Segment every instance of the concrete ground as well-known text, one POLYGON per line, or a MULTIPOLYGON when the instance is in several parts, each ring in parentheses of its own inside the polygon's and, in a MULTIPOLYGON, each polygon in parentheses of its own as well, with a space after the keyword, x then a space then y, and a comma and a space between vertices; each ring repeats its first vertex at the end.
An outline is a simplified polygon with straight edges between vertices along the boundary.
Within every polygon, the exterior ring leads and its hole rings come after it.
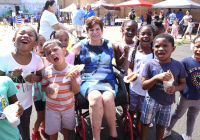
MULTIPOLYGON (((14 49, 12 39, 14 35, 15 31, 10 28, 12 27, 6 28, 2 26, 0 26, 0 55, 3 54, 10 52, 10 50, 14 49)), ((182 139, 181 134, 187 133, 186 132, 186 112, 183 117, 178 121, 173 129, 172 134, 172 135, 167 138, 164 139, 166 140, 180 140, 182 139)), ((103 37, 112 41, 113 42, 120 42, 121 40, 120 26, 109 26, 105 28, 104 27, 104 32, 103 37)), ((172 59, 173 58, 177 60, 180 60, 193 54, 191 53, 190 48, 190 43, 188 43, 181 45, 177 46, 175 51, 172 55, 172 59)), ((200 129, 200 118, 198 115, 195 125, 193 135, 193 140, 199 140, 200 138, 199 127, 200 129)), ((102 125, 101 132, 101 138, 102 140, 106 140, 108 138, 109 134, 109 130, 107 125, 105 121, 104 120, 102 125)), ((85 120, 86 130, 86 135, 88 140, 92 140, 92 134, 90 122, 89 118, 88 116, 85 120)), ((118 123, 117 125, 117 129, 120 140, 127 140, 130 138, 127 138, 125 132, 124 134, 123 129, 118 123)), ((154 127, 149 129, 147 140, 155 140, 155 124, 154 127)), ((32 112, 30 129, 32 130, 36 115, 35 109, 33 107, 33 112, 32 112)), ((74 140, 75 133, 73 130, 70 137, 70 140, 74 140)), ((62 140, 63 138, 60 132, 58 140, 62 140)), ((178 101, 178 99, 179 93, 176 93, 176 101, 178 101)), ((174 110, 176 106, 174 103, 173 107, 173 111, 174 110)), ((140 137, 137 137, 136 140, 140 140, 140 137)), ((178 39, 181 41, 183 40, 178 39)), ((36 25, 33 26, 36 27, 36 25)), ((194 39, 194 34, 193 37, 194 39)))

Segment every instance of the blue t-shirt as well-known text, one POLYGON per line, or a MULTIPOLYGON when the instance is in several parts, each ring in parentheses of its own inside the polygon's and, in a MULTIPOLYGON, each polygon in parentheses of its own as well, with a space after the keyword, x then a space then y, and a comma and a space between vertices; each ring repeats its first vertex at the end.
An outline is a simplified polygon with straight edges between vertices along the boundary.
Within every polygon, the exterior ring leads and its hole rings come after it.
POLYGON ((105 23, 106 23, 107 18, 105 16, 103 19, 104 24, 105 23))
POLYGON ((166 15, 167 18, 171 13, 172 12, 167 12, 166 15))
POLYGON ((80 9, 78 9, 74 11, 73 14, 72 20, 73 24, 82 25, 83 24, 83 20, 81 19, 80 18, 84 16, 85 13, 84 10, 80 9))
POLYGON ((173 13, 169 15, 170 19, 170 24, 173 24, 175 19, 176 19, 176 14, 173 13))
POLYGON ((188 77, 186 79, 186 88, 182 91, 179 92, 186 98, 190 100, 199 100, 200 98, 200 61, 195 60, 195 59, 190 56, 190 57, 185 58, 181 61, 183 64, 188 75, 188 77))
MULTIPOLYGON (((9 103, 8 98, 16 94, 18 91, 12 80, 9 77, 5 76, 0 76, 0 111, 2 112, 5 107, 9 105, 9 103)), ((8 121, 4 114, 0 113, 0 140, 19 140, 20 135, 17 127, 12 127, 8 121)))
MULTIPOLYGON (((173 83, 174 87, 180 78, 181 79, 188 77, 184 67, 182 63, 173 59, 171 59, 171 62, 167 63, 159 63, 158 60, 154 59, 149 61, 145 64, 145 65, 142 72, 142 76, 149 78, 149 79, 156 75, 161 73, 166 72, 169 70, 171 71, 173 75, 175 80, 173 83)), ((171 94, 167 94, 164 90, 163 81, 157 81, 155 85, 152 88, 148 89, 148 92, 149 96, 150 96, 160 104, 165 106, 173 104, 174 99, 175 95, 176 94, 169 95, 171 94)))
POLYGON ((95 16, 95 13, 91 8, 88 12, 87 9, 84 16, 85 20, 86 21, 89 17, 94 16, 95 16))
POLYGON ((13 22, 13 18, 11 16, 10 21, 11 22, 13 22))
POLYGON ((111 15, 109 12, 107 15, 107 19, 110 19, 111 15))
POLYGON ((179 21, 180 22, 181 21, 183 17, 183 12, 180 12, 182 13, 177 12, 176 17, 179 18, 180 18, 179 21), (181 17, 182 17, 182 18, 181 18, 181 17))

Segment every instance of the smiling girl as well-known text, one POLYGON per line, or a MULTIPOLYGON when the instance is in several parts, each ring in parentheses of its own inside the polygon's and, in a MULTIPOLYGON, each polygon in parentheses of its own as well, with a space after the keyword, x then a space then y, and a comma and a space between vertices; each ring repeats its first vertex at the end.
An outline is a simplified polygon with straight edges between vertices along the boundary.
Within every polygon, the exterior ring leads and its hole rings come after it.
POLYGON ((35 82, 39 82, 42 80, 41 71, 42 67, 43 69, 43 63, 40 57, 31 52, 32 49, 36 44, 38 40, 37 34, 33 27, 29 26, 25 25, 27 26, 23 26, 17 30, 13 39, 16 49, 12 52, 3 56, 1 56, 0 74, 1 76, 5 75, 10 77, 12 79, 19 91, 16 94, 16 95, 18 99, 21 103, 24 109, 24 114, 21 116, 20 121, 21 122, 19 126, 18 127, 23 140, 30 140, 30 131, 29 133, 30 118, 32 110, 32 84, 35 82), (23 71, 29 71, 32 73, 25 77, 22 77, 23 73, 23 71))
POLYGON ((140 126, 141 128, 140 118, 143 104, 145 96, 146 96, 146 90, 143 90, 141 86, 142 77, 141 74, 145 63, 154 58, 154 55, 152 49, 152 42, 155 34, 155 30, 154 29, 151 25, 146 25, 148 26, 143 26, 139 31, 138 35, 138 39, 135 46, 130 53, 128 60, 129 62, 128 75, 134 72, 136 75, 137 73, 137 78, 133 80, 130 84, 129 90, 130 100, 130 108, 129 106, 130 113, 133 119, 134 112, 137 111, 137 118, 136 129, 138 134, 141 135, 141 131, 140 126))

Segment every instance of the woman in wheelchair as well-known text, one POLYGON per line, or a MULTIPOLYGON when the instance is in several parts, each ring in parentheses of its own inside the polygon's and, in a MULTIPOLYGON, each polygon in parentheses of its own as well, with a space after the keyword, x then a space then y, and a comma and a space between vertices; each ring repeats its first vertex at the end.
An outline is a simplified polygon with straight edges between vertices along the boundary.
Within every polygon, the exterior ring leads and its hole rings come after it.
POLYGON ((111 140, 118 140, 117 135, 115 117, 116 119, 115 112, 115 102, 114 102, 118 88, 112 67, 113 50, 116 47, 106 39, 102 39, 103 31, 103 23, 102 19, 98 17, 92 16, 87 19, 86 24, 86 29, 89 39, 82 40, 81 42, 75 45, 72 49, 73 53, 78 57, 78 63, 85 64, 85 68, 81 73, 81 77, 82 81, 81 85, 80 92, 89 102, 89 112, 91 123, 93 135, 93 140, 100 140, 100 134, 103 114, 107 122, 110 130, 110 135, 108 139, 111 140))

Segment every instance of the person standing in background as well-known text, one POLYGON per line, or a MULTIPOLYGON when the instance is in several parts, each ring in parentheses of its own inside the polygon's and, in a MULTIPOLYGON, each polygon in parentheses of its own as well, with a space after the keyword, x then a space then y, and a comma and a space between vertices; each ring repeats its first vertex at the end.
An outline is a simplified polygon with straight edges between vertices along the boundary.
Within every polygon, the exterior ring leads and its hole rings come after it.
POLYGON ((83 23, 84 13, 85 15, 84 9, 83 11, 80 7, 80 4, 78 4, 76 5, 77 9, 72 13, 72 20, 73 18, 72 22, 74 26, 75 30, 77 34, 77 36, 81 36, 81 32, 83 23))
POLYGON ((110 23, 111 15, 109 11, 107 15, 108 25, 110 25, 110 23))
POLYGON ((151 9, 148 9, 148 12, 146 13, 147 17, 147 24, 151 24, 151 23, 152 17, 151 19, 152 13, 151 9))
MULTIPOLYGON (((180 10, 176 13, 176 17, 178 21, 178 23, 180 23, 181 19, 182 21, 183 15, 182 9, 178 9, 180 10)), ((179 24, 179 28, 180 27, 183 27, 183 24, 179 24)))
POLYGON ((166 17, 168 17, 171 13, 171 9, 169 7, 167 14, 166 12, 166 17))
POLYGON ((21 27, 22 21, 21 22, 21 17, 19 13, 17 13, 16 20, 17 26, 18 28, 21 27))
POLYGON ((92 16, 96 16, 95 15, 94 9, 93 11, 90 4, 87 4, 87 9, 84 16, 85 19, 85 23, 87 19, 92 16))

